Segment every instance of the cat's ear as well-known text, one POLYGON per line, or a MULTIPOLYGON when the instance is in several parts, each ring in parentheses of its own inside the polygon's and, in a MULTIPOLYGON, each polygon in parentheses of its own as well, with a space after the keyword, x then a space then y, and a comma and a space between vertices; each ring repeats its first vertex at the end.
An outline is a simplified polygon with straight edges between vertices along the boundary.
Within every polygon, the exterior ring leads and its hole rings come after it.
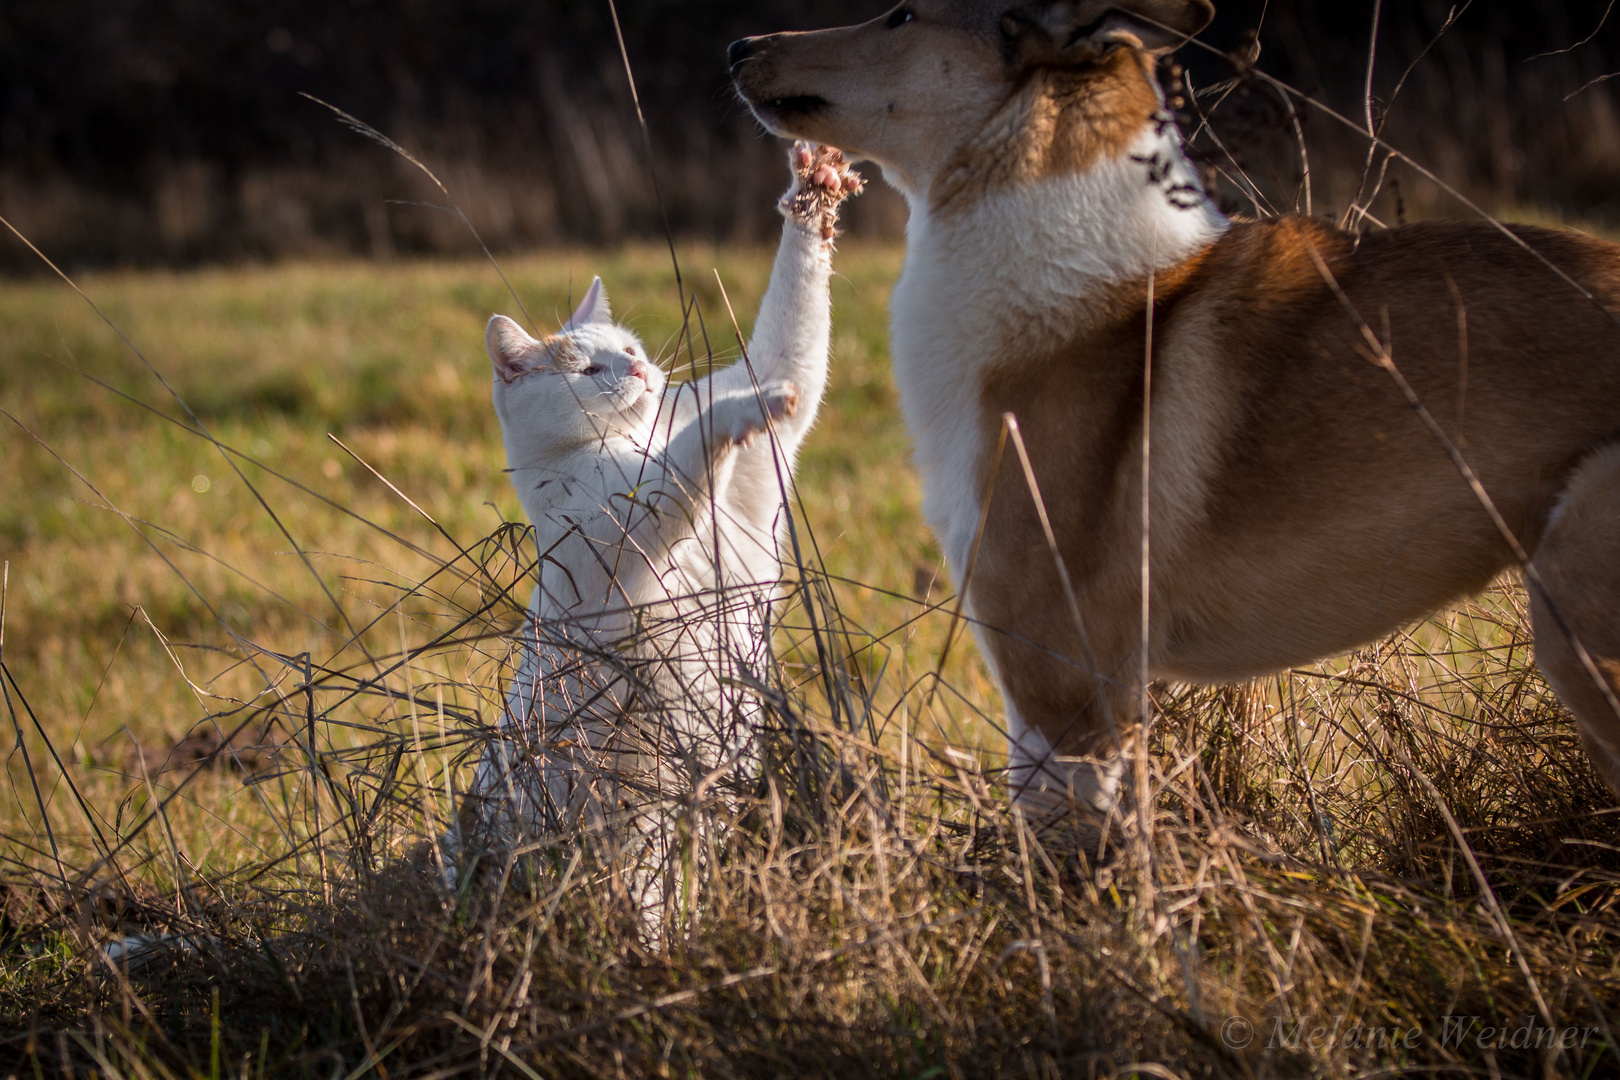
POLYGON ((561 330, 564 334, 587 325, 611 323, 612 319, 609 301, 600 277, 595 277, 579 307, 561 330))
POLYGON ((486 345, 497 375, 505 382, 509 383, 546 363, 547 349, 543 344, 533 338, 511 319, 497 314, 489 322, 486 333, 486 345))

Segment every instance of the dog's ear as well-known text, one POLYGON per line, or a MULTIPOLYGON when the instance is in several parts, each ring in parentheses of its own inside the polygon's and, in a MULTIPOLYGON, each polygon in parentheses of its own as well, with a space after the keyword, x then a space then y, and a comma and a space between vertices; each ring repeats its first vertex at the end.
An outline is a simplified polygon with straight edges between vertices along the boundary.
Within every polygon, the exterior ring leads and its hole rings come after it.
POLYGON ((1121 47, 1156 55, 1175 50, 1203 29, 1213 18, 1214 8, 1210 0, 1037 0, 1013 7, 1004 14, 1000 25, 1015 62, 1023 67, 1080 65, 1100 60, 1121 47))

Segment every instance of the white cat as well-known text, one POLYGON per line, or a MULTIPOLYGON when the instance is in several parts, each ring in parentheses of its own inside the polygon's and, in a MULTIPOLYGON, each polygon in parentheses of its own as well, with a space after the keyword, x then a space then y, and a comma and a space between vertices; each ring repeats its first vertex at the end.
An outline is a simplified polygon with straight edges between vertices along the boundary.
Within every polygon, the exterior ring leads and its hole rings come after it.
POLYGON ((671 386, 633 333, 613 324, 600 278, 559 333, 538 341, 502 315, 490 320, 486 343, 495 368, 493 398, 508 453, 511 478, 534 529, 541 567, 500 734, 483 755, 461 816, 461 832, 505 848, 582 823, 609 844, 630 845, 630 885, 645 912, 666 898, 678 834, 696 835, 697 804, 726 774, 747 770, 756 759, 756 693, 767 677, 769 610, 782 574, 778 546, 788 519, 783 494, 825 388, 829 352, 832 237, 840 203, 862 187, 838 151, 800 143, 790 153, 795 182, 782 203, 784 234, 745 360, 702 379, 671 386))

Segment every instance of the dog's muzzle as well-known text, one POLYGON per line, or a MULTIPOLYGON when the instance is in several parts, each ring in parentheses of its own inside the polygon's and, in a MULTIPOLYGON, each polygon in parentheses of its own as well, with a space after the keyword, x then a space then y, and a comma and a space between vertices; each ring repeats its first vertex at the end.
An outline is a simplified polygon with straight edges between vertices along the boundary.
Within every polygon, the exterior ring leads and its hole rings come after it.
POLYGON ((734 75, 740 67, 757 52, 760 38, 745 38, 733 42, 728 48, 727 57, 730 70, 734 75))

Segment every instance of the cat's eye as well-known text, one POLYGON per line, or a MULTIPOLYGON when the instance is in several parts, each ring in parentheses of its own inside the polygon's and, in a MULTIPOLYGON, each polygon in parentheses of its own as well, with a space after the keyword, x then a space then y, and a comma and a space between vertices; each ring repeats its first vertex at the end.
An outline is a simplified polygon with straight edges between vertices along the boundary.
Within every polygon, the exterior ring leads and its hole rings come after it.
POLYGON ((915 13, 908 7, 898 9, 890 14, 886 22, 886 28, 894 29, 915 20, 915 13))
POLYGON ((637 356, 637 350, 633 347, 626 347, 624 351, 631 356, 637 356))
POLYGON ((602 365, 592 364, 586 367, 582 373, 586 375, 595 375, 601 373, 603 369, 602 365))

